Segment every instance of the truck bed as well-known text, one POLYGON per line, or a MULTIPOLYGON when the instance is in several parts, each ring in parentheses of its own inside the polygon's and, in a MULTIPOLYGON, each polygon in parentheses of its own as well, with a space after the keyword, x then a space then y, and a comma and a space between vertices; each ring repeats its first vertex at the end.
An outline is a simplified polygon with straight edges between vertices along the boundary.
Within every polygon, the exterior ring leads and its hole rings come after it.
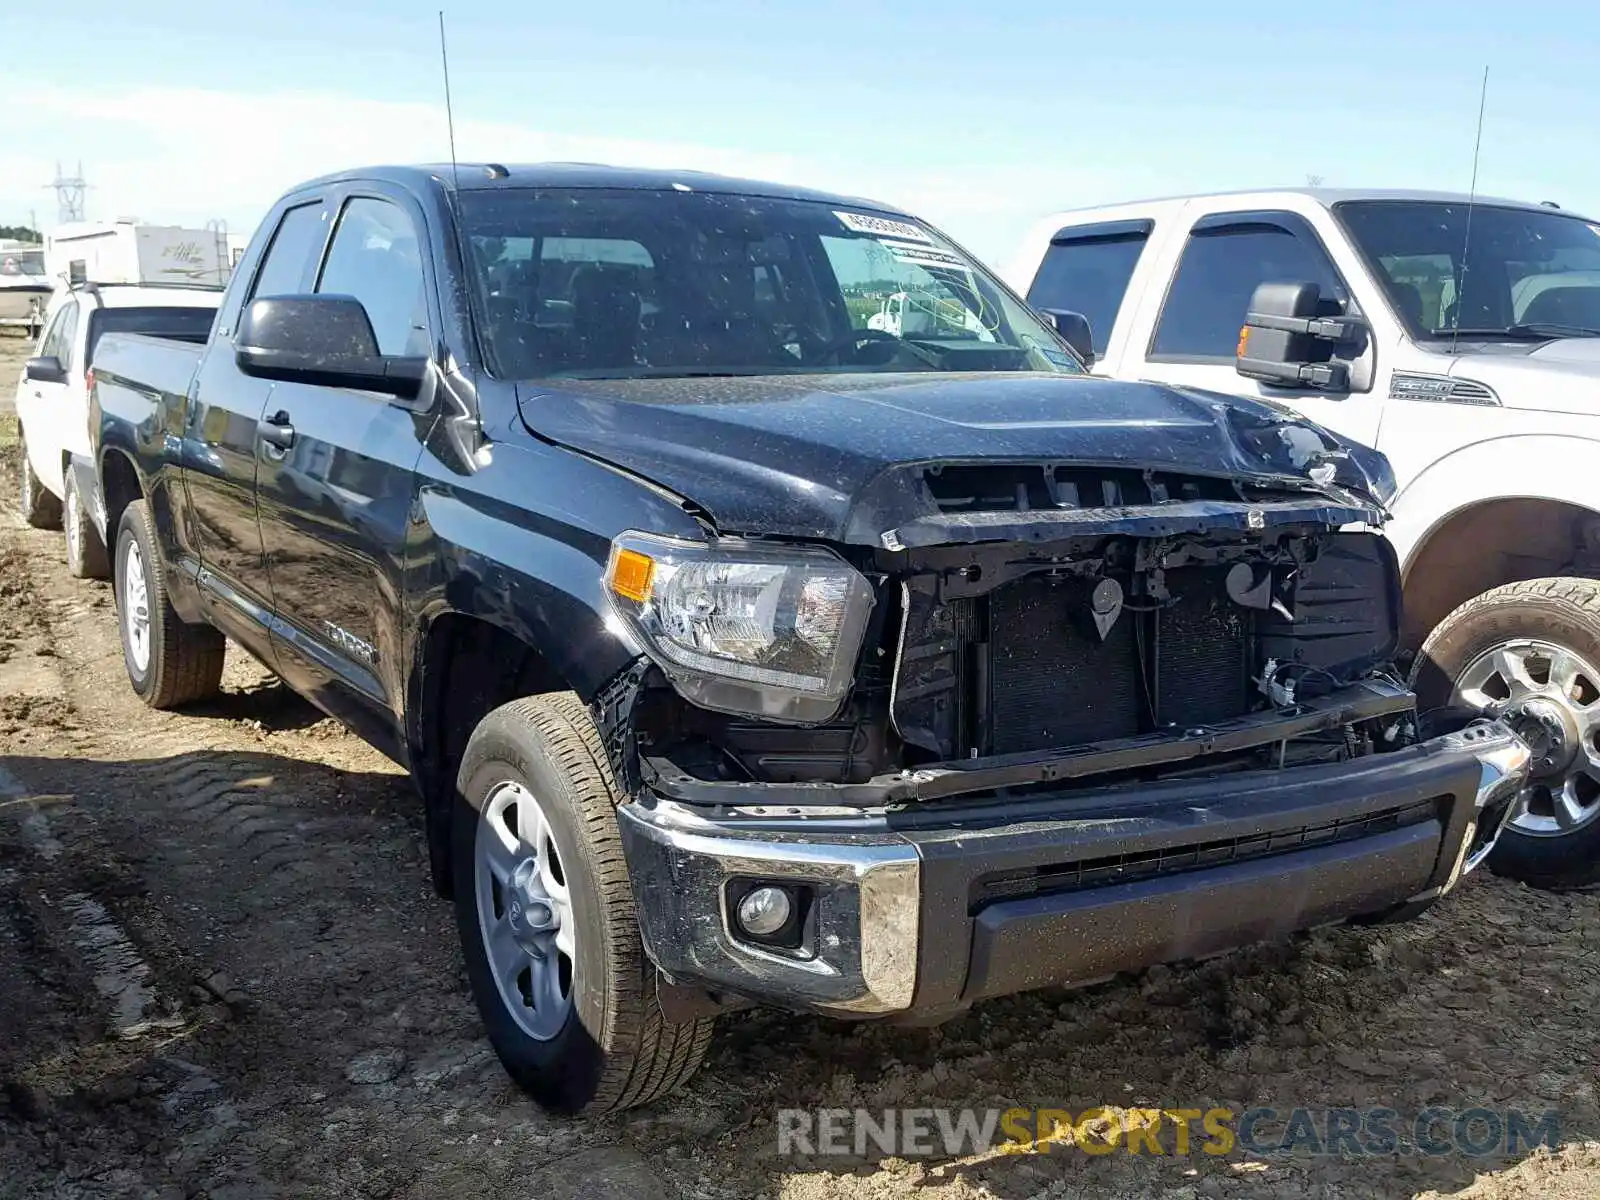
POLYGON ((204 342, 185 338, 111 332, 103 336, 97 345, 94 362, 95 390, 103 410, 109 412, 115 409, 106 389, 135 388, 141 395, 134 401, 137 408, 147 411, 151 399, 173 397, 181 402, 186 395, 203 353, 204 342))

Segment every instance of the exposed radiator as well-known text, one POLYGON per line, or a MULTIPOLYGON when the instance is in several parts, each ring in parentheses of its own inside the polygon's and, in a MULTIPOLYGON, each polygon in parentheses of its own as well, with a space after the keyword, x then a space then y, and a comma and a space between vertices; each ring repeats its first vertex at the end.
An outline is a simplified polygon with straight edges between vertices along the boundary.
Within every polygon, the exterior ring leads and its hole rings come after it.
POLYGON ((1081 626, 1079 614, 1087 612, 1088 588, 1084 582, 1031 576, 999 589, 990 597, 990 710, 993 752, 1003 754, 1138 734, 1145 701, 1142 696, 1135 639, 1135 613, 1124 613, 1104 642, 1081 626))
POLYGON ((1251 704, 1252 614, 1227 598, 1223 568, 1189 568, 1168 572, 1166 582, 1172 600, 1155 613, 1126 609, 1103 642, 1086 621, 1088 583, 1032 576, 997 590, 990 599, 988 708, 991 715, 991 752, 1004 754, 1125 737, 1168 725, 1186 726, 1230 719, 1248 713, 1251 704))

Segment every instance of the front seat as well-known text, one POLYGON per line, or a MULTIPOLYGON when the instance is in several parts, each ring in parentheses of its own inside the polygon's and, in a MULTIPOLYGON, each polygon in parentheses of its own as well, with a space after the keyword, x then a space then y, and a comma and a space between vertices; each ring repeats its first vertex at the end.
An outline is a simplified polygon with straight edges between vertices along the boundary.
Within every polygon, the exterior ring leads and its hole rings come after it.
POLYGON ((573 318, 577 365, 586 369, 631 368, 637 366, 642 302, 627 273, 598 266, 585 266, 575 274, 572 282, 573 318))

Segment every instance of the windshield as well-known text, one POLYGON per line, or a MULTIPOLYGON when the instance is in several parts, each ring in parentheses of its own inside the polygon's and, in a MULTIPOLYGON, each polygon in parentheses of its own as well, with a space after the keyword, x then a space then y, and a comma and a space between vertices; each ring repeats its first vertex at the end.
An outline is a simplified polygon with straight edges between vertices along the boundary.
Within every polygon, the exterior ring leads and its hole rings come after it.
POLYGON ((0 250, 0 277, 14 281, 20 278, 33 277, 43 278, 46 274, 43 253, 39 250, 0 250))
POLYGON ((1414 337, 1483 336, 1582 336, 1588 331, 1600 332, 1600 226, 1555 210, 1531 210, 1475 205, 1471 215, 1469 240, 1466 202, 1359 201, 1339 204, 1337 213, 1414 337))
POLYGON ((696 192, 606 189, 469 191, 461 199, 488 368, 507 378, 613 378, 869 371, 1083 371, 1060 338, 973 261, 919 222, 815 202, 696 192))

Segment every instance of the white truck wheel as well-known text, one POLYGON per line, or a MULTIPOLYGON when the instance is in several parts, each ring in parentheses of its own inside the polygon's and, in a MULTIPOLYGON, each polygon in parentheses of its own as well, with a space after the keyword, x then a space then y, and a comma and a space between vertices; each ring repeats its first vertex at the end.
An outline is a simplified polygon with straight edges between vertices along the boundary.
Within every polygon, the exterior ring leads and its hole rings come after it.
POLYGON ((1460 606, 1433 630, 1419 653, 1411 675, 1421 711, 1456 710, 1504 717, 1528 743, 1534 755, 1533 773, 1520 810, 1509 822, 1488 862, 1492 871, 1536 886, 1558 888, 1582 886, 1600 881, 1600 581, 1567 576, 1514 583, 1491 589, 1460 606))

